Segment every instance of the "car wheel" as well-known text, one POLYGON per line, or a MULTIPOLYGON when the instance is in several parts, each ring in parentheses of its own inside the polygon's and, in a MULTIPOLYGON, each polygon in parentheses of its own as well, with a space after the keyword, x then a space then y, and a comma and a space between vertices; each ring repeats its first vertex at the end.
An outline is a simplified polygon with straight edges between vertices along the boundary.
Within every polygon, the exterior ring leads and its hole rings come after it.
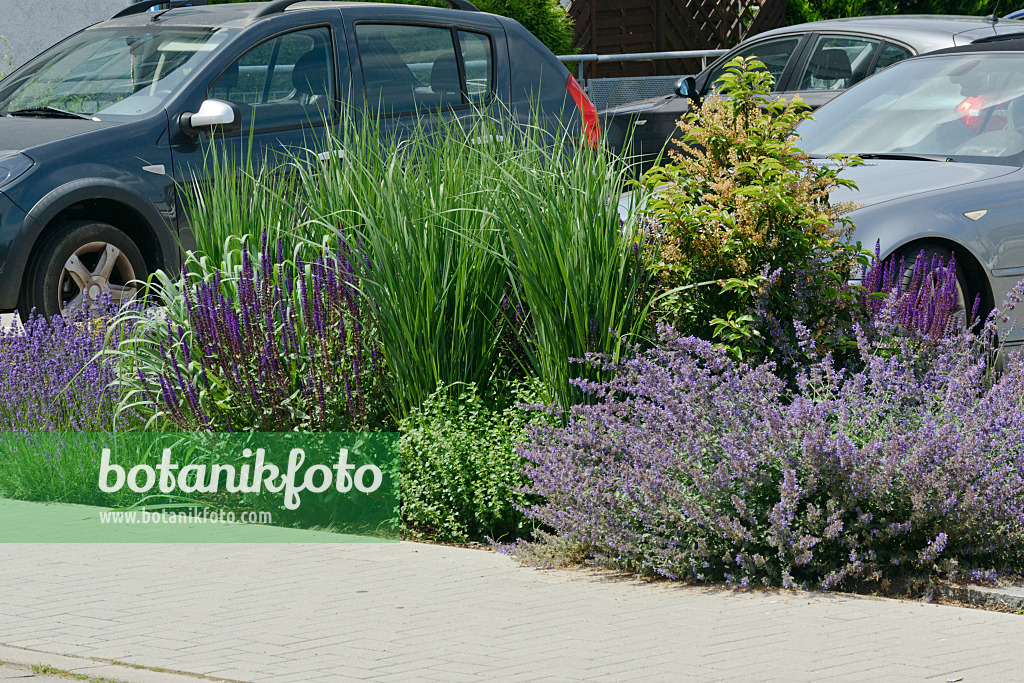
MULTIPOLYGON (((956 259, 956 281, 957 295, 951 317, 958 330, 965 330, 973 311, 976 298, 982 298, 977 314, 982 317, 987 313, 984 309, 985 298, 983 291, 984 286, 977 275, 965 266, 964 260, 956 259)), ((903 287, 909 287, 912 283, 913 272, 918 259, 923 259, 926 267, 937 257, 945 264, 956 254, 944 246, 936 244, 924 244, 906 247, 895 254, 895 260, 904 260, 903 287)), ((933 274, 920 285, 936 289, 938 285, 933 274)))
POLYGON ((75 314, 85 309, 97 310, 108 297, 115 304, 130 300, 139 292, 140 284, 147 276, 147 269, 140 250, 124 232, 108 224, 91 221, 77 221, 70 223, 44 243, 29 266, 24 284, 21 309, 23 318, 33 309, 46 316, 75 314))

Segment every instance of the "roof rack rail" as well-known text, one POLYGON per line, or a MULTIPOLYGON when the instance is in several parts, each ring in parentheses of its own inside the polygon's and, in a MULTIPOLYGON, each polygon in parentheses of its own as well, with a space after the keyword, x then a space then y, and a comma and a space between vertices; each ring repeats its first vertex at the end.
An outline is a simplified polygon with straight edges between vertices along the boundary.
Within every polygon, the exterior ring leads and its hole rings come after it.
MULTIPOLYGON (((251 21, 283 12, 289 7, 305 0, 273 0, 249 15, 248 19, 251 21)), ((467 0, 443 0, 452 9, 467 11, 478 11, 480 10, 467 0)))
POLYGON ((205 0, 201 2, 197 2, 197 0, 139 0, 139 1, 129 5, 109 18, 114 19, 144 13, 155 7, 163 5, 170 5, 170 9, 201 4, 205 4, 205 0))

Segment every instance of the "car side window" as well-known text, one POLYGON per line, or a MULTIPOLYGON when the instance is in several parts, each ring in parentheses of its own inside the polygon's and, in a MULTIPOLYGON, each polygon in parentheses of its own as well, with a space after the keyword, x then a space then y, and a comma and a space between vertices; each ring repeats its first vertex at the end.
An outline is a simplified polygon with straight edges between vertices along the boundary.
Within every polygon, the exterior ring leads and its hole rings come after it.
POLYGON ((289 33, 267 40, 249 51, 221 73, 208 90, 208 97, 227 101, 237 105, 242 112, 241 127, 244 132, 312 125, 333 119, 335 106, 335 85, 334 52, 329 28, 319 27, 289 33))
POLYGON ((882 47, 872 73, 876 73, 898 62, 914 55, 908 50, 900 46, 889 43, 885 43, 882 47))
POLYGON ((802 36, 797 35, 754 43, 733 53, 711 72, 703 87, 704 94, 712 90, 715 84, 725 71, 725 65, 735 57, 755 58, 764 63, 774 80, 773 90, 776 90, 787 65, 800 42, 802 36))
POLYGON ((876 39, 848 36, 832 36, 824 35, 818 37, 801 75, 796 89, 801 91, 818 90, 845 90, 869 75, 869 71, 881 41, 876 39))
POLYGON ((485 34, 463 31, 458 31, 459 42, 466 75, 466 93, 470 101, 475 104, 483 103, 490 98, 492 90, 492 75, 493 71, 491 39, 485 34))
MULTIPOLYGON (((355 30, 367 102, 370 109, 385 115, 435 110, 464 104, 464 84, 462 79, 452 29, 437 27, 409 25, 360 23, 356 25, 355 30)), ((490 88, 488 64, 483 66, 487 72, 486 83, 481 82, 481 59, 489 63, 490 48, 488 39, 487 56, 483 57, 477 34, 458 31, 462 54, 469 63, 467 69, 474 88, 470 95, 474 99, 481 94, 481 87, 490 88)))

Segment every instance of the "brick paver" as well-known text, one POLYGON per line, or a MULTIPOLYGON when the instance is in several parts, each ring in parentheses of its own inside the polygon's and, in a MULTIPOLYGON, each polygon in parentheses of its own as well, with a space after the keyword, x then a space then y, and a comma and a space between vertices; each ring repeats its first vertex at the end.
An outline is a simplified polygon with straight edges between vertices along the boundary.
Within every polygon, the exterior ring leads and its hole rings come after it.
POLYGON ((472 680, 913 681, 1024 681, 1024 616, 900 601, 797 592, 753 593, 633 581, 585 571, 536 571, 488 551, 403 543, 340 545, 155 545, 0 545, 0 644, 52 653, 109 660, 243 681, 302 682, 359 680, 472 680))

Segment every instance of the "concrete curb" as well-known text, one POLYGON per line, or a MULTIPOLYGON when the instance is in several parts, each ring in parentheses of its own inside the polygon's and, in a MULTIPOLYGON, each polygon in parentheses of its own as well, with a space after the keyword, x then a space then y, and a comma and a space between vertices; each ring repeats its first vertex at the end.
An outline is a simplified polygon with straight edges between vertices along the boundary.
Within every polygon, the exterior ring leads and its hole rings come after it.
POLYGON ((1024 611, 1024 586, 986 586, 941 584, 938 591, 940 595, 973 605, 997 607, 1024 611))
POLYGON ((79 674, 94 678, 108 679, 120 683, 191 683, 216 681, 220 682, 237 683, 228 679, 213 678, 192 674, 138 668, 94 659, 56 654, 5 645, 0 644, 0 662, 21 667, 47 666, 74 674, 79 674))

